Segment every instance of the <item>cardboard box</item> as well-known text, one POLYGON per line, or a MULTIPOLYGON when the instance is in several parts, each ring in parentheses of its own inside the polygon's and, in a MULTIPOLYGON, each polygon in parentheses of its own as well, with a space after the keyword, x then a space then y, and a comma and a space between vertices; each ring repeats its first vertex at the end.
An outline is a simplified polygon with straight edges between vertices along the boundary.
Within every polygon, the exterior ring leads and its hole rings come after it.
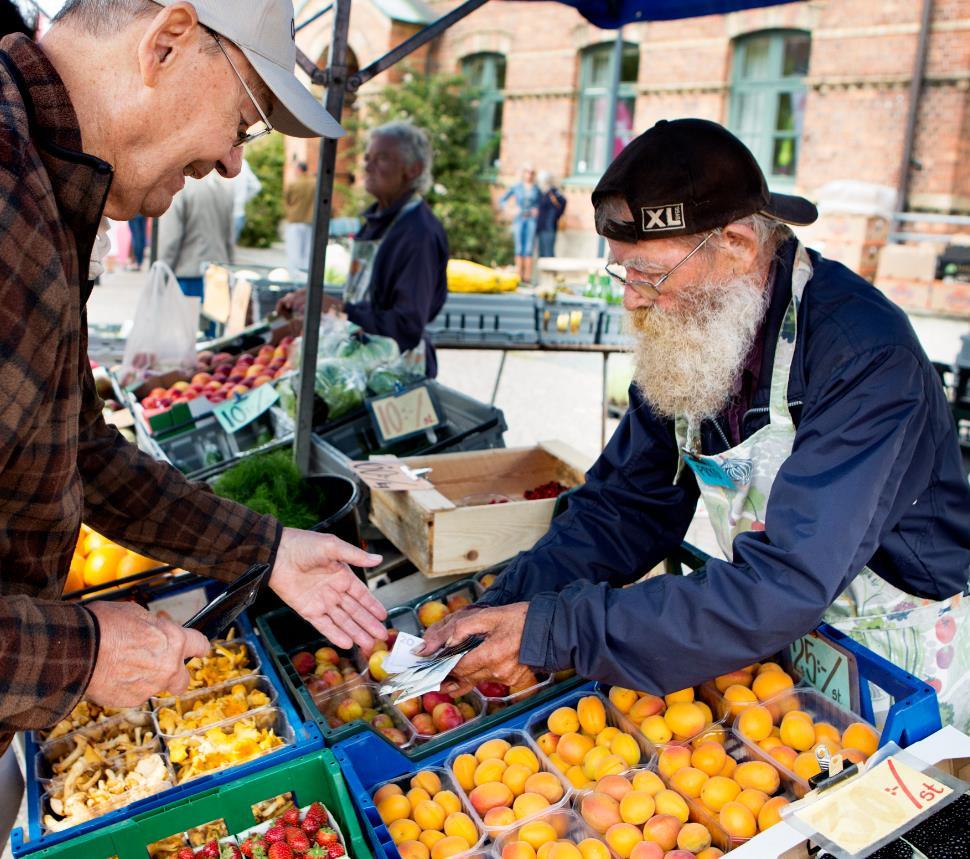
POLYGON ((970 318, 970 283, 957 281, 947 281, 937 280, 932 282, 930 290, 930 310, 943 315, 961 318, 970 318))
POLYGON ((873 244, 884 245, 889 235, 889 222, 886 218, 868 215, 836 214, 827 214, 822 212, 816 222, 810 226, 796 228, 797 235, 808 244, 814 246, 815 242, 829 241, 846 244, 873 244))
POLYGON ((925 312, 930 310, 931 286, 930 282, 918 281, 894 278, 877 277, 875 286, 879 289, 892 301, 906 311, 918 311, 925 312))
POLYGON ((434 491, 394 492, 374 489, 371 493, 371 520, 426 576, 433 577, 472 573, 508 559, 534 545, 549 529, 556 499, 488 503, 489 494, 521 498, 525 491, 554 480, 571 487, 583 484, 585 472, 592 460, 561 442, 543 442, 534 447, 463 452, 401 459, 411 469, 432 468, 428 478, 435 486, 434 491))
POLYGON ((877 280, 888 278, 928 281, 935 279, 937 252, 934 246, 891 244, 883 247, 878 255, 877 280))

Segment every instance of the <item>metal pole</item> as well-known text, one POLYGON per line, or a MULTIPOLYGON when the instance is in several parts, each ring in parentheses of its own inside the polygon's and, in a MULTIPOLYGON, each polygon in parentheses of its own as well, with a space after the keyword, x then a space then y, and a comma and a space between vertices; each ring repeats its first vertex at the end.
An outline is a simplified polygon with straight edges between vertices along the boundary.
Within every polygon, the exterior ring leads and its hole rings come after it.
MULTIPOLYGON (((301 372, 297 406, 298 410, 294 446, 294 460, 301 473, 309 474, 313 414, 315 371, 318 349, 319 327, 323 294, 323 285, 332 203, 338 140, 324 138, 321 142, 314 220, 315 231, 308 277, 302 343, 301 372)), ((328 83, 325 100, 326 109, 335 119, 340 120, 343 108, 347 69, 346 64, 351 0, 336 0, 328 72, 328 83)))
MULTIPOLYGON (((621 26, 616 32, 611 63, 611 83, 608 106, 606 135, 604 142, 604 170, 612 162, 617 119, 623 48, 623 30, 621 26)), ((598 240, 598 256, 602 258, 605 254, 605 240, 601 235, 598 240)))
POLYGON ((151 219, 151 234, 150 257, 151 263, 154 264, 159 258, 159 217, 155 217, 151 219))

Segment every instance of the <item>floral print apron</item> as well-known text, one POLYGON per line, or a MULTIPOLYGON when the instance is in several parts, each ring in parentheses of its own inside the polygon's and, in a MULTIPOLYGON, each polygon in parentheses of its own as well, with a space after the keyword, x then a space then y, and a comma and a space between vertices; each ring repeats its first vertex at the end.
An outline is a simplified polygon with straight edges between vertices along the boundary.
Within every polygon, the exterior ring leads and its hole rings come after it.
MULTIPOLYGON (((970 600, 966 593, 939 602, 912 596, 893 586, 865 567, 825 613, 824 620, 890 661, 929 683, 937 692, 943 722, 970 733, 970 600)), ((731 559, 734 538, 748 530, 763 530, 767 503, 773 481, 791 452, 796 432, 787 397, 790 370, 795 351, 798 310, 805 288, 812 276, 812 267, 804 247, 799 243, 792 279, 792 298, 781 327, 773 364, 769 408, 769 424, 735 447, 713 457, 699 454, 699 429, 682 417, 675 421, 676 438, 681 451, 678 478, 685 463, 692 468, 719 545, 725 557, 731 559)), ((888 710, 889 696, 872 687, 873 707, 878 712, 888 710)))

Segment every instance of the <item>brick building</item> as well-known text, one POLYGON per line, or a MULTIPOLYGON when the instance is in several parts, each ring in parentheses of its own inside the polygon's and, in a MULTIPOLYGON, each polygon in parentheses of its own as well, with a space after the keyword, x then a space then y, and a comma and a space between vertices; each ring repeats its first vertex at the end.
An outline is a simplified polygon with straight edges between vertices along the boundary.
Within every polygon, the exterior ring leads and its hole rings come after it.
MULTIPOLYGON (((906 137, 911 84, 920 39, 922 0, 811 0, 762 9, 668 22, 637 23, 623 27, 620 95, 612 151, 662 117, 701 116, 726 124, 749 144, 764 168, 773 189, 814 195, 828 181, 849 179, 897 189, 906 137)), ((595 28, 570 7, 554 3, 492 1, 446 32, 410 61, 415 70, 464 71, 483 91, 477 114, 478 144, 491 147, 496 190, 509 186, 525 162, 556 174, 569 201, 558 250, 561 255, 589 255, 595 250, 589 192, 605 164, 608 88, 616 33, 595 28)), ((969 0, 934 0, 909 175, 908 209, 953 214, 970 214, 970 13, 969 0)), ((450 0, 357 0, 352 10, 350 42, 354 62, 363 66, 457 4, 450 0)), ((299 33, 298 43, 310 57, 325 59, 331 23, 326 15, 299 33)), ((365 85, 352 110, 393 77, 394 70, 365 85)), ((297 4, 297 24, 324 7, 324 0, 297 4)))

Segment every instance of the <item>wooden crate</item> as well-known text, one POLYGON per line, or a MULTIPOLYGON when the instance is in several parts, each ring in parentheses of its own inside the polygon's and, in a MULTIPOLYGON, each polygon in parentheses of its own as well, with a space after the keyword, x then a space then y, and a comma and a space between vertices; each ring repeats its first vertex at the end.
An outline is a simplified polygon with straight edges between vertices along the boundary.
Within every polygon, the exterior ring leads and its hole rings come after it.
POLYGON ((470 505, 462 499, 494 493, 518 499, 527 491, 554 479, 570 487, 582 484, 591 460, 563 443, 549 441, 533 447, 451 453, 402 459, 411 469, 432 468, 428 478, 435 484, 435 490, 411 492, 371 491, 371 520, 426 576, 433 577, 472 573, 513 557, 519 552, 531 548, 548 529, 555 505, 555 499, 470 505))

